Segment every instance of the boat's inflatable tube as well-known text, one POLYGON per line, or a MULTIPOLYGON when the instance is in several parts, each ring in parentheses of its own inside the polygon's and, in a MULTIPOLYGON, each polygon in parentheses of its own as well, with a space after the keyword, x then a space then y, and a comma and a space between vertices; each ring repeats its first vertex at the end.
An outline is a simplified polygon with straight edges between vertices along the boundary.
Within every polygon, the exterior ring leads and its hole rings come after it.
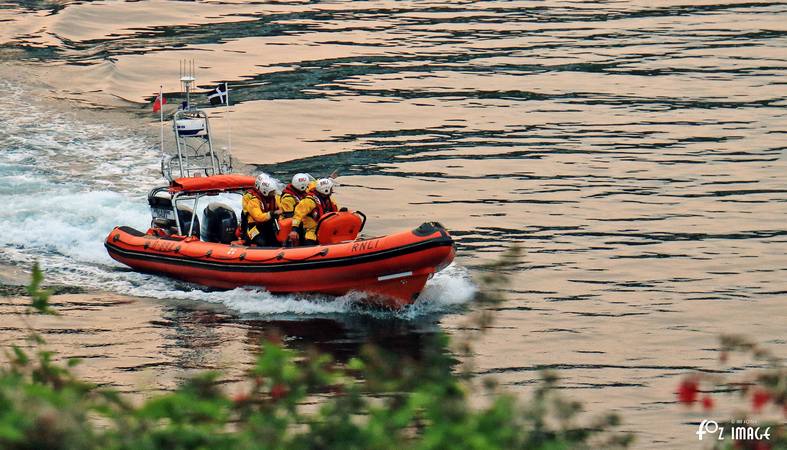
MULTIPOLYGON (((431 275, 448 265, 453 259, 455 252, 453 240, 440 223, 423 223, 416 229, 381 237, 336 244, 289 248, 263 248, 238 245, 203 242, 192 238, 155 236, 146 234, 129 227, 116 227, 107 237, 105 245, 112 258, 136 270, 165 275, 215 288, 229 289, 244 286, 261 286, 274 293, 315 293, 342 295, 352 291, 362 291, 370 294, 369 301, 391 307, 399 307, 412 303, 431 275)), ((334 219, 337 223, 337 236, 350 236, 358 222, 351 224, 349 220, 334 219)))

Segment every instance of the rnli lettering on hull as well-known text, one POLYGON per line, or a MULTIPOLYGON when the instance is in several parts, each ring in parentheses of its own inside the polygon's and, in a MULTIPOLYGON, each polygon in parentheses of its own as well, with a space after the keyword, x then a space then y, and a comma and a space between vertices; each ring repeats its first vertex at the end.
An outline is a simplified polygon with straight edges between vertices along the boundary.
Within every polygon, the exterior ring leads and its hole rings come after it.
POLYGON ((179 247, 180 243, 179 242, 175 242, 160 240, 155 240, 149 244, 148 243, 148 247, 154 250, 162 252, 170 252, 175 250, 179 247))
POLYGON ((379 240, 371 240, 369 241, 363 241, 354 243, 351 248, 351 252, 359 252, 361 251, 372 250, 378 247, 379 243, 379 240))

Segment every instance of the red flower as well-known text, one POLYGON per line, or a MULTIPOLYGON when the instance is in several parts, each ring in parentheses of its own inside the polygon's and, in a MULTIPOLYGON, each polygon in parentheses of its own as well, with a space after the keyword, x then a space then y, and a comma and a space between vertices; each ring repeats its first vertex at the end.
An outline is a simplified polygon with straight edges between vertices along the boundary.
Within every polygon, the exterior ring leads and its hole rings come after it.
POLYGON ((697 400, 699 387, 698 382, 694 379, 686 379, 681 382, 678 388, 677 394, 679 402, 685 405, 691 405, 697 400))
POLYGON ((280 346, 283 344, 283 340, 282 335, 277 331, 279 330, 272 330, 265 336, 266 340, 270 343, 275 345, 280 346))
POLYGON ((702 398, 702 405, 704 410, 707 411, 712 410, 714 406, 714 402, 713 398, 707 395, 702 398))
POLYGON ((752 395, 752 407, 754 412, 759 413, 768 402, 771 398, 771 394, 766 391, 761 389, 756 389, 752 395))
POLYGON ((238 393, 232 399, 234 403, 238 404, 247 402, 250 398, 250 396, 246 393, 238 393))
POLYGON ((287 395, 288 391, 288 388, 284 385, 280 383, 275 385, 271 388, 271 390, 270 394, 273 399, 278 400, 282 398, 287 395))

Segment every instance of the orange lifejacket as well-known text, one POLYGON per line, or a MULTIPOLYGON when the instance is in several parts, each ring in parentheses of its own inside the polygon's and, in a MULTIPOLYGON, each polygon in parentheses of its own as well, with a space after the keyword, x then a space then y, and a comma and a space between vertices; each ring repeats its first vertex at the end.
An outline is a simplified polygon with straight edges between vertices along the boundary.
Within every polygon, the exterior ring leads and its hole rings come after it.
POLYGON ((283 212, 282 216, 286 218, 291 218, 294 214, 294 209, 301 200, 306 197, 307 193, 299 191, 292 186, 292 184, 288 184, 284 189, 280 197, 280 201, 283 212), (292 197, 293 201, 291 205, 293 210, 288 210, 289 206, 289 202, 287 200, 288 197, 292 197))
POLYGON ((292 184, 288 184, 283 190, 282 192, 282 196, 286 195, 290 195, 294 197, 296 200, 296 204, 306 196, 306 193, 304 192, 299 191, 292 186, 292 184))
POLYGON ((334 204, 331 200, 330 196, 325 196, 321 195, 315 191, 311 191, 307 197, 311 199, 315 202, 316 206, 309 215, 317 222, 324 214, 337 211, 334 204))
MULTIPOLYGON (((261 209, 266 212, 276 211, 276 196, 262 197, 256 189, 249 189, 244 193, 254 197, 260 201, 261 209)), ((244 240, 248 240, 248 232, 250 228, 258 225, 257 222, 251 221, 248 213, 244 210, 241 214, 241 235, 244 240)), ((273 230, 273 220, 260 224, 259 232, 262 232, 266 229, 273 230)), ((271 232, 275 234, 275 231, 272 231, 265 230, 270 234, 271 232)))

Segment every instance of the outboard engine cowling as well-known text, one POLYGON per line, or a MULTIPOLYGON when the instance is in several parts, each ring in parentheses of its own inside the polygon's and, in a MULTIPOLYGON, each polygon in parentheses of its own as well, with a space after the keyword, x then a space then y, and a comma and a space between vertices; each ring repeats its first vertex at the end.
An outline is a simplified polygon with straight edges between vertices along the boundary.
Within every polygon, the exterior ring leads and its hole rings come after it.
POLYGON ((174 225, 175 219, 174 212, 172 207, 171 196, 166 187, 160 187, 152 190, 148 195, 148 202, 151 209, 152 221, 151 226, 164 229, 168 229, 174 225))
POLYGON ((221 203, 214 202, 209 204, 204 210, 203 221, 206 225, 206 233, 205 240, 211 242, 226 244, 230 243, 236 239, 236 232, 238 225, 237 217, 234 211, 231 207, 221 203))

